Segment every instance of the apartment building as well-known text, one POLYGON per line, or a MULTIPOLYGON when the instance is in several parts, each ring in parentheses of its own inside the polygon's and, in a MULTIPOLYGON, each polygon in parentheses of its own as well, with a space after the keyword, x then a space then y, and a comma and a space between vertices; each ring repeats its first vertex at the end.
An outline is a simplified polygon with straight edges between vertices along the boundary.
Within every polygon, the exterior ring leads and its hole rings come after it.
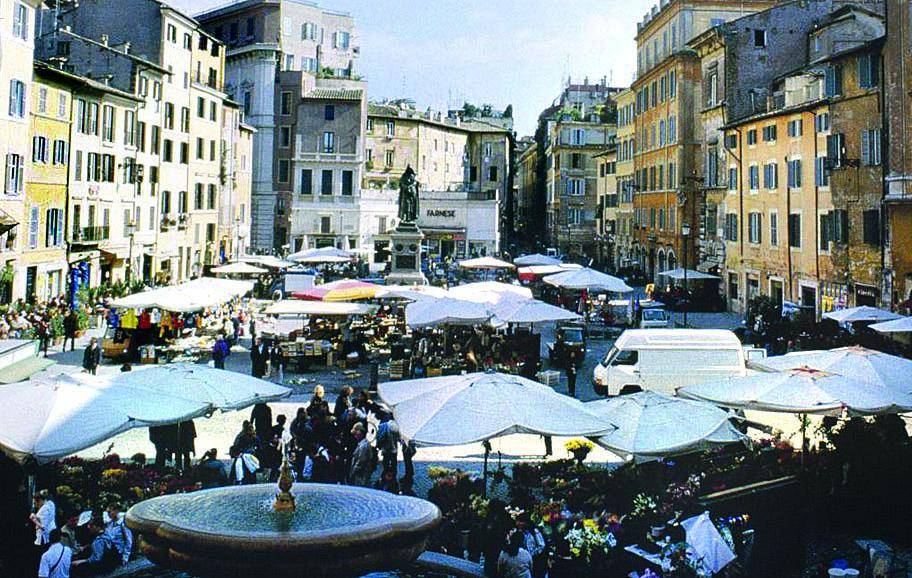
POLYGON ((221 161, 222 173, 220 177, 222 188, 221 195, 217 204, 219 212, 218 232, 219 236, 219 255, 221 260, 233 260, 249 253, 251 228, 250 221, 253 139, 256 131, 253 127, 244 123, 242 112, 238 103, 227 100, 223 104, 221 148, 221 161))
POLYGON ((634 91, 626 89, 616 95, 618 115, 617 135, 616 140, 617 145, 616 178, 618 195, 617 222, 613 242, 615 259, 614 266, 615 270, 631 267, 638 268, 642 267, 638 260, 638 251, 634 246, 636 235, 634 228, 634 207, 633 202, 635 190, 634 171, 634 156, 636 148, 635 135, 635 125, 636 97, 634 91))
POLYGON ((829 113, 825 78, 814 70, 786 77, 777 88, 783 98, 770 110, 724 125, 725 148, 733 154, 727 165, 728 189, 721 207, 723 214, 723 235, 726 242, 725 288, 730 310, 744 312, 750 299, 759 295, 767 295, 777 302, 789 301, 816 308, 820 297, 820 280, 830 275, 832 270, 830 251, 833 207, 830 174, 827 164, 827 148, 830 132, 827 120, 829 113))
POLYGON ((757 0, 733 3, 710 0, 664 0, 650 11, 637 26, 637 77, 631 88, 636 94, 636 121, 635 184, 637 191, 634 200, 640 259, 650 277, 681 262, 686 249, 689 263, 697 263, 697 244, 692 237, 698 230, 701 200, 700 187, 702 172, 698 158, 700 147, 696 138, 699 119, 701 83, 700 59, 694 51, 686 49, 687 43, 710 28, 772 6, 774 1, 757 0), (682 233, 686 231, 690 233, 688 239, 682 233))
POLYGON ((618 226, 618 202, 617 159, 617 145, 612 145, 594 156, 597 167, 596 194, 597 199, 596 230, 596 238, 597 252, 595 256, 596 262, 604 268, 615 270, 617 265, 616 238, 618 226))
POLYGON ((25 202, 27 217, 27 227, 20 261, 25 269, 25 285, 23 297, 27 302, 44 301, 61 295, 65 291, 68 266, 65 233, 67 207, 69 154, 74 82, 72 78, 42 64, 36 64, 33 76, 31 100, 32 104, 30 132, 32 136, 32 149, 25 187, 25 202))
POLYGON ((28 222, 25 201, 26 183, 29 167, 32 86, 35 19, 36 10, 40 3, 34 0, 1 0, 0 5, 0 44, 0 99, 7 106, 0 118, 0 157, 4 162, 3 194, 0 198, 0 279, 0 302, 6 303, 24 296, 26 290, 27 266, 20 261, 20 254, 26 243, 24 225, 28 222))
POLYGON ((241 130, 223 130, 227 117, 239 124, 240 114, 226 115, 224 85, 225 47, 213 36, 205 32, 193 18, 157 0, 94 0, 77 4, 64 11, 48 10, 44 11, 44 36, 39 48, 68 71, 105 84, 143 101, 137 112, 138 121, 131 135, 135 173, 132 194, 124 188, 124 203, 131 205, 132 217, 128 236, 109 240, 117 259, 131 261, 124 274, 141 273, 144 279, 160 282, 181 281, 200 274, 223 258, 218 230, 223 190, 228 184, 230 151, 238 144, 225 142, 224 136, 240 136, 241 130), (133 19, 110 18, 112 14, 125 12, 134 15, 133 19))
POLYGON ((533 231, 532 228, 535 221, 536 207, 535 208, 537 183, 538 148, 533 140, 522 141, 522 147, 518 146, 515 161, 516 186, 514 220, 515 235, 527 249, 535 245, 530 245, 530 240, 536 237, 540 231, 533 231))
POLYGON ((281 71, 299 71, 323 78, 352 79, 356 77, 354 64, 359 52, 353 19, 347 14, 325 10, 311 3, 300 0, 245 0, 196 15, 207 31, 227 45, 226 77, 226 92, 242 106, 246 122, 254 128, 252 211, 253 215, 252 247, 259 250, 272 250, 281 247, 286 242, 274 236, 282 228, 274 226, 282 198, 273 187, 276 182, 275 161, 278 135, 276 127, 280 124, 277 111, 281 105, 277 100, 275 85, 281 71))
POLYGON ((890 145, 885 148, 884 167, 885 179, 884 190, 885 226, 883 275, 885 292, 894 308, 908 314, 912 313, 912 251, 908 251, 908 243, 912 236, 912 104, 907 96, 912 92, 912 46, 909 41, 912 36, 909 2, 901 0, 886 0, 886 36, 883 48, 884 142, 890 145))
POLYGON ((279 192, 276 239, 292 251, 330 246, 350 250, 361 247, 360 223, 360 200, 364 142, 363 130, 367 123, 366 86, 356 81, 333 79, 318 79, 303 72, 283 72, 277 87, 280 119, 277 149, 275 190, 279 192))

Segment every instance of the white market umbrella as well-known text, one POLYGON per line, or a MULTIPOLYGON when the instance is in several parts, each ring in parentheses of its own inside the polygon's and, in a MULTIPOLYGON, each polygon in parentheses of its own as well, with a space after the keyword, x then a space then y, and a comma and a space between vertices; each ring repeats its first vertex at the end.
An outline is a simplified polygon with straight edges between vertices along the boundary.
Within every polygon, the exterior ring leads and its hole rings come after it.
POLYGON ((151 393, 181 396, 208 404, 212 410, 233 411, 257 404, 277 401, 291 394, 291 389, 241 373, 212 368, 205 365, 179 363, 153 366, 147 369, 139 369, 129 372, 122 373, 111 379, 111 383, 115 385, 124 384, 147 390, 151 393))
POLYGON ((541 323, 565 321, 575 321, 581 319, 580 315, 567 310, 536 299, 506 299, 492 305, 492 309, 497 319, 505 323, 541 323))
POLYGON ((342 263, 349 262, 354 258, 354 254, 350 252, 332 247, 326 247, 318 249, 312 249, 295 253, 288 256, 286 260, 302 263, 307 263, 316 264, 325 263, 329 264, 334 263, 342 263))
POLYGON ((555 436, 591 436, 605 433, 613 427, 592 413, 578 400, 555 392, 548 386, 519 376, 497 373, 473 373, 465 375, 430 378, 383 383, 379 385, 379 396, 392 410, 403 436, 421 446, 452 446, 484 441, 509 434, 522 433, 555 436))
POLYGON ((667 457, 703 450, 725 444, 744 442, 748 439, 733 426, 728 413, 712 404, 673 397, 649 391, 643 392, 587 403, 586 408, 607 422, 616 425, 617 429, 595 440, 601 446, 623 457, 645 460, 667 457))
POLYGON ((786 371, 770 373, 759 373, 745 377, 733 378, 683 387, 677 392, 682 397, 709 402, 720 406, 737 409, 800 414, 839 415, 845 410, 857 415, 873 415, 912 412, 912 396, 881 385, 807 367, 800 367, 786 371))
POLYGON ((360 303, 321 301, 309 301, 288 299, 276 302, 266 307, 264 312, 269 315, 318 316, 345 316, 368 315, 377 312, 378 306, 360 303))
POLYGON ((483 257, 479 258, 463 260, 459 262, 459 267, 467 269, 514 269, 516 266, 511 263, 492 257, 483 257))
POLYGON ((537 253, 536 254, 524 255, 513 260, 513 263, 517 266, 558 266, 562 264, 560 259, 550 256, 537 253))
POLYGON ((795 352, 751 362, 751 367, 765 371, 781 371, 804 367, 841 375, 846 377, 887 387, 902 393, 912 393, 912 360, 857 346, 826 350, 795 352))
MULTIPOLYGON (((696 270, 686 269, 686 276, 687 280, 701 280, 720 279, 720 277, 708 274, 696 270)), ((658 273, 660 276, 664 276, 674 280, 683 280, 685 277, 685 269, 678 268, 676 269, 670 270, 658 273)))
POLYGON ((58 375, 0 387, 0 407, 5 408, 0 414, 0 448, 19 462, 33 459, 40 463, 45 463, 71 455, 133 428, 177 423, 207 414, 210 410, 210 404, 178 394, 151 391, 130 385, 114 384, 100 378, 78 375, 58 375))
POLYGON ((272 255, 245 255, 238 258, 238 261, 248 263, 255 263, 264 267, 279 269, 283 269, 291 267, 295 265, 293 262, 284 260, 272 255))
POLYGON ((561 264, 557 265, 542 265, 522 266, 517 272, 521 275, 526 274, 530 275, 543 276, 551 275, 564 272, 568 270, 582 269, 583 267, 577 264, 561 264))
POLYGON ((823 314, 823 317, 842 323, 865 322, 869 321, 875 322, 889 321, 899 319, 903 316, 898 314, 871 306, 859 306, 851 308, 832 311, 823 314))
POLYGON ((268 273, 267 269, 256 267, 243 262, 237 262, 213 268, 211 271, 217 274, 231 274, 254 275, 258 275, 268 273))
POLYGON ((603 291, 625 293, 633 291, 624 281, 616 277, 588 268, 570 270, 545 277, 544 282, 556 287, 574 290, 603 291))
POLYGON ((448 290, 447 294, 452 297, 459 299, 490 304, 499 302, 504 299, 530 299, 534 296, 529 288, 518 285, 489 281, 470 283, 453 287, 448 290))
POLYGON ((476 325, 486 323, 492 317, 492 313, 485 304, 448 297, 422 299, 407 305, 405 311, 406 322, 409 327, 415 328, 432 326, 455 325, 476 325))
POLYGON ((912 332, 912 317, 903 317, 890 321, 881 322, 868 326, 872 329, 882 333, 899 333, 912 332))

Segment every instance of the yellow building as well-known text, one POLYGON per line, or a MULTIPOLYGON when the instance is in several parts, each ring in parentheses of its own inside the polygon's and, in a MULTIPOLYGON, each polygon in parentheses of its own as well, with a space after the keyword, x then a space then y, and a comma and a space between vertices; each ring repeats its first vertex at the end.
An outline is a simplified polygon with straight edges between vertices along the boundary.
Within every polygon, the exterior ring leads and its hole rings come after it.
POLYGON ((616 173, 617 159, 617 149, 616 145, 610 145, 608 148, 594 156, 597 167, 596 194, 597 202, 596 260, 599 265, 608 268, 613 268, 616 261, 614 242, 618 224, 618 190, 616 173))
POLYGON ((32 105, 30 113, 30 132, 32 136, 32 149, 25 187, 26 218, 20 263, 25 272, 25 289, 23 297, 30 302, 47 300, 63 293, 66 287, 67 253, 64 235, 68 185, 69 151, 73 86, 72 76, 64 74, 41 63, 36 63, 32 86, 32 105))
POLYGON ((634 177, 634 153, 636 148, 635 137, 636 130, 635 121, 636 93, 630 89, 626 89, 616 95, 618 113, 616 175, 618 197, 617 224, 613 242, 615 261, 614 266, 616 271, 622 268, 639 266, 636 260, 633 242, 635 236, 633 215, 634 177))
POLYGON ((785 300, 816 309, 820 305, 819 280, 831 275, 832 265, 830 257, 833 206, 830 191, 830 173, 826 159, 829 118, 822 77, 814 72, 787 77, 782 84, 783 101, 771 111, 751 116, 723 127, 728 158, 728 189, 721 207, 726 253, 725 288, 730 310, 744 312, 749 300, 758 295, 765 295, 780 303, 785 300))

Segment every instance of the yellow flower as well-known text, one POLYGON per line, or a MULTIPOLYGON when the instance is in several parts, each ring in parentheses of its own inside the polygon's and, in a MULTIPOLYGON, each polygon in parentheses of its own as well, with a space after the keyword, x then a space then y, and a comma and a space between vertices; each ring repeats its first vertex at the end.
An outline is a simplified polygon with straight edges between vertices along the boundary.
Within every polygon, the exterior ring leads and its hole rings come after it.
POLYGON ((595 519, 584 519, 583 521, 583 525, 584 529, 593 530, 598 530, 598 525, 595 519))

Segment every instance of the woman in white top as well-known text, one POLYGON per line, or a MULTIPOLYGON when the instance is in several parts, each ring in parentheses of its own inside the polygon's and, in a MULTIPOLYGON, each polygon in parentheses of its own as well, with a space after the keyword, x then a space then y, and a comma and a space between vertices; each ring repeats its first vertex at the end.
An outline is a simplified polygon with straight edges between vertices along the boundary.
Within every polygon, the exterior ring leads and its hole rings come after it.
POLYGON ((524 535, 520 532, 512 532, 509 537, 506 545, 499 555, 497 566, 498 572, 498 576, 502 578, 532 578, 533 559, 530 553, 523 547, 524 543, 524 535))
POLYGON ((56 508, 54 503, 51 499, 47 490, 42 490, 36 494, 34 499, 36 512, 30 515, 30 520, 36 529, 36 538, 35 545, 43 546, 49 542, 49 537, 50 531, 56 528, 56 508))

